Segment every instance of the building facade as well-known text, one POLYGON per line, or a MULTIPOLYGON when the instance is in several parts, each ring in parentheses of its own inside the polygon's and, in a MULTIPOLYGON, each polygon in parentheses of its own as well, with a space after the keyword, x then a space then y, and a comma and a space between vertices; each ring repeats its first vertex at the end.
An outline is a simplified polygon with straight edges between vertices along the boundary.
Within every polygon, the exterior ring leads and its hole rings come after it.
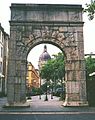
POLYGON ((2 27, 0 23, 0 93, 2 93, 6 94, 7 92, 7 73, 8 59, 8 47, 9 35, 5 32, 3 27, 2 27))
POLYGON ((33 88, 39 88, 39 76, 37 71, 34 67, 30 62, 28 62, 27 67, 27 80, 26 81, 27 87, 31 88, 35 87, 33 88))
MULTIPOLYGON (((45 44, 44 47, 42 54, 39 56, 38 66, 39 68, 39 72, 40 72, 42 68, 46 63, 47 61, 51 59, 51 57, 47 50, 47 46, 45 44)), ((41 80, 40 81, 40 85, 44 84, 45 80, 40 78, 41 80)))

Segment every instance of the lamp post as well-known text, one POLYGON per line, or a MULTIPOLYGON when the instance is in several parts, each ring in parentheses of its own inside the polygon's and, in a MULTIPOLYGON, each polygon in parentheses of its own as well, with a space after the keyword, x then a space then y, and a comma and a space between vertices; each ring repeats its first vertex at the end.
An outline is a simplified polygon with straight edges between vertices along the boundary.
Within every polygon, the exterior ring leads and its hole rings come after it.
POLYGON ((40 89, 39 94, 39 99, 41 99, 41 83, 42 85, 41 79, 41 75, 40 66, 38 64, 39 70, 39 80, 40 84, 39 85, 40 88, 39 91, 40 89))
POLYGON ((46 89, 45 100, 43 101, 48 101, 47 90, 47 79, 46 82, 46 89))
POLYGON ((41 99, 41 75, 40 78, 40 92, 39 99, 41 99))

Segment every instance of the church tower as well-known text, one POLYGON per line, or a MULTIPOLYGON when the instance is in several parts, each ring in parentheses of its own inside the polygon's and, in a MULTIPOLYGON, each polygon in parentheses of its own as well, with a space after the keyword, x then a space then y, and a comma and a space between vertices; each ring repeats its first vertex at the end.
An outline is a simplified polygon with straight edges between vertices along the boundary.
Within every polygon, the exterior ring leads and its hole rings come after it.
MULTIPOLYGON (((47 51, 47 47, 48 46, 44 45, 44 49, 42 53, 39 58, 38 67, 40 72, 41 69, 48 60, 52 58, 51 57, 47 51)), ((44 84, 45 80, 40 78, 40 85, 44 84)))
POLYGON ((48 46, 44 45, 44 49, 41 55, 40 55, 38 64, 39 70, 40 70, 45 63, 50 59, 51 59, 51 57, 47 51, 47 47, 48 46))

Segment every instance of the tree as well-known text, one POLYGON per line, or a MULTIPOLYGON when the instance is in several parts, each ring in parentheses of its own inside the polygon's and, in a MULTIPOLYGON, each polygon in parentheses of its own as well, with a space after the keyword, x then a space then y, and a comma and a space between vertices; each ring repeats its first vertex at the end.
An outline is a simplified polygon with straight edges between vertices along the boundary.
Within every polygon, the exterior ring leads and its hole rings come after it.
POLYGON ((90 73, 95 72, 95 58, 91 57, 91 55, 85 59, 86 63, 86 69, 87 75, 86 73, 87 77, 87 80, 91 79, 89 78, 89 74, 92 74, 90 73))
POLYGON ((94 1, 92 0, 90 4, 86 4, 86 9, 85 7, 84 12, 88 13, 89 20, 92 20, 94 18, 95 10, 95 0, 94 1))
POLYGON ((56 86, 59 81, 57 80, 61 80, 61 84, 63 85, 63 80, 65 71, 64 62, 64 57, 62 53, 58 53, 57 55, 53 55, 54 58, 48 61, 47 62, 42 68, 41 73, 41 77, 44 79, 46 79, 46 81, 52 80, 52 83, 54 83, 54 87, 56 90, 56 86))
POLYGON ((58 53, 58 55, 54 55, 53 54, 54 58, 48 61, 43 67, 41 71, 41 74, 42 78, 45 78, 49 80, 51 79, 54 83, 55 81, 56 80, 61 79, 62 80, 64 76, 65 69, 64 66, 64 57, 62 53, 58 53))
POLYGON ((90 55, 90 56, 85 59, 86 63, 86 69, 87 73, 86 71, 87 86, 87 94, 88 102, 90 106, 95 106, 95 76, 90 76, 88 75, 94 72, 95 72, 95 58, 90 55))
POLYGON ((41 72, 41 78, 47 80, 45 82, 46 94, 45 101, 48 101, 47 92, 47 87, 48 83, 51 78, 52 69, 50 68, 52 67, 50 63, 48 62, 42 67, 41 72))

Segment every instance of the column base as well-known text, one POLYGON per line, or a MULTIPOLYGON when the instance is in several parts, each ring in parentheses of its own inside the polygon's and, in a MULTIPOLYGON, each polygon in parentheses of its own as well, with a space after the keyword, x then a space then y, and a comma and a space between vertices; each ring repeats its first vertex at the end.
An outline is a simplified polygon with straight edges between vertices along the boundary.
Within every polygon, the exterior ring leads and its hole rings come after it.
POLYGON ((27 102, 23 103, 16 103, 8 104, 7 102, 7 104, 2 107, 4 108, 23 108, 30 107, 30 104, 27 102))
POLYGON ((86 101, 66 101, 61 105, 66 107, 67 105, 67 107, 72 106, 72 107, 75 106, 88 106, 88 102, 86 101))

